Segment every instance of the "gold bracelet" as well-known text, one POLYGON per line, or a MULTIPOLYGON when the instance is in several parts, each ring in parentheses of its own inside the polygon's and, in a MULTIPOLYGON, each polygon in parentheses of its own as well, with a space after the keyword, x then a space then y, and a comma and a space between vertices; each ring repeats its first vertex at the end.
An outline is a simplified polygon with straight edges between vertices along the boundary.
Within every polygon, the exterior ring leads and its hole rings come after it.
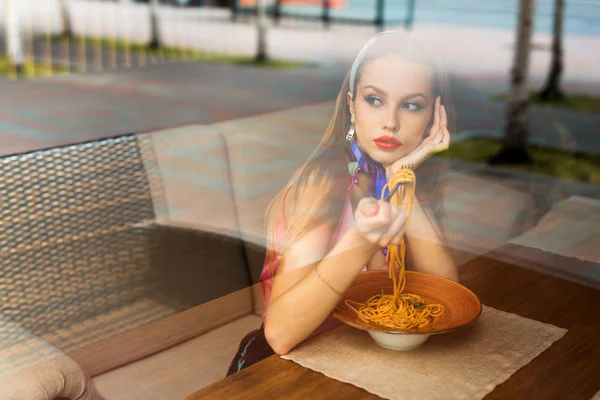
POLYGON ((329 283, 324 280, 319 271, 317 266, 316 268, 315 266, 315 271, 319 279, 333 291, 340 296, 342 296, 344 295, 330 285, 329 283))

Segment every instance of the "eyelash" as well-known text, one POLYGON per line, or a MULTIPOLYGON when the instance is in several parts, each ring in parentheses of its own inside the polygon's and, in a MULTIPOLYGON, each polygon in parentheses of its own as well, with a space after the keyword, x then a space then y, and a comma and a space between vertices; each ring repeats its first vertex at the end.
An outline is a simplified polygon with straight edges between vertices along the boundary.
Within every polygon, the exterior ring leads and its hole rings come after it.
MULTIPOLYGON (((377 101, 383 103, 381 100, 376 97, 372 96, 367 96, 366 98, 365 96, 365 101, 372 106, 375 106, 374 102, 377 101)), ((425 107, 418 103, 406 103, 402 105, 404 106, 403 107, 407 105, 411 105, 417 107, 414 109, 408 111, 419 111, 423 109, 425 107)))

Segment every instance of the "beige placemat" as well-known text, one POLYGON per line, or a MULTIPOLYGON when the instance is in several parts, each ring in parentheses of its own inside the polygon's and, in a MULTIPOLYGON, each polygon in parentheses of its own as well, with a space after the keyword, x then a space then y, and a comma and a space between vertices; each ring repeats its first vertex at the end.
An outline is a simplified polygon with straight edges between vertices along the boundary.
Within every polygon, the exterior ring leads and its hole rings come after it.
POLYGON ((412 351, 398 351, 388 350, 376 345, 367 333, 344 325, 331 331, 326 332, 299 346, 283 357, 334 379, 355 385, 381 397, 391 399, 480 399, 563 336, 567 330, 484 306, 482 313, 475 325, 450 333, 433 336, 421 347, 412 351))

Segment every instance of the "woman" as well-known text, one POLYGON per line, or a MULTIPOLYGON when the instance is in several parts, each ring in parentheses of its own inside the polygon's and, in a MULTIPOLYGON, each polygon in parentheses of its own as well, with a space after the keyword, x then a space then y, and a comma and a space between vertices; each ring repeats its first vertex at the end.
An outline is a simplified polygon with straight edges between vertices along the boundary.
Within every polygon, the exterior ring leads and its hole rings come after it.
POLYGON ((449 137, 447 104, 449 100, 446 79, 436 54, 428 44, 408 34, 399 32, 384 32, 372 38, 362 49, 345 79, 337 99, 336 109, 327 131, 314 153, 299 169, 288 184, 273 200, 267 213, 268 229, 268 248, 261 280, 266 312, 263 316, 263 326, 244 338, 227 374, 233 373, 273 354, 285 354, 306 339, 339 324, 330 314, 360 271, 386 268, 385 249, 389 244, 399 244, 405 234, 407 249, 407 269, 434 274, 458 281, 457 267, 444 245, 435 216, 441 199, 440 186, 436 179, 420 179, 421 164, 431 155, 449 148, 449 137), (381 200, 385 184, 398 170, 407 167, 414 169, 418 182, 409 225, 405 233, 407 217, 401 208, 381 200))

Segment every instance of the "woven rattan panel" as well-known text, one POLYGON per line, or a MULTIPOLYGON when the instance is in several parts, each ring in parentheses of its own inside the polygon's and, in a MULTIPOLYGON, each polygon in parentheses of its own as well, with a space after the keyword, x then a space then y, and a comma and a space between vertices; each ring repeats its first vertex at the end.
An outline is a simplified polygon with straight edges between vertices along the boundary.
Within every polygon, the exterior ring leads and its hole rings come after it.
POLYGON ((143 296, 152 280, 149 270, 148 230, 144 227, 154 219, 152 200, 136 137, 132 135, 9 157, 0 159, 0 297, 2 313, 36 334, 54 331, 128 304, 143 296))

